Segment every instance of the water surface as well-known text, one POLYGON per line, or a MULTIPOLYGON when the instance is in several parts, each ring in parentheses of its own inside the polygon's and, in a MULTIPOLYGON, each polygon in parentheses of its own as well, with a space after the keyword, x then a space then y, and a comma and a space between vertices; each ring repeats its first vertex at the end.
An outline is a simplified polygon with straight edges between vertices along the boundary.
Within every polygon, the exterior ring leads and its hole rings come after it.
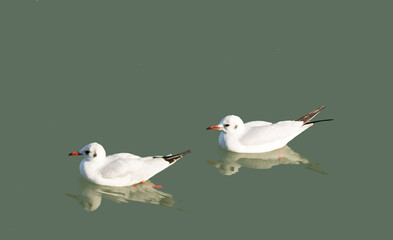
POLYGON ((108 239, 127 238, 204 239, 209 238, 232 239, 254 238, 283 239, 293 238, 312 239, 354 238, 358 239, 387 238, 391 235, 389 225, 392 211, 391 176, 392 162, 388 154, 391 95, 390 91, 392 39, 389 29, 392 19, 390 3, 330 2, 326 3, 292 2, 235 2, 229 1, 184 3, 168 1, 145 2, 73 1, 13 1, 0 3, 2 31, 0 64, 2 119, 2 164, 1 185, 3 192, 1 204, 2 239, 21 239, 35 237, 42 239, 108 239), (101 143, 109 154, 128 152, 143 156, 174 153, 189 149, 193 152, 150 180, 153 184, 164 185, 164 189, 153 189, 143 186, 116 189, 94 185, 82 179, 78 171, 80 158, 70 158, 66 154, 94 141, 101 143), (274 152, 258 155, 244 155, 226 152, 218 147, 218 134, 203 130, 230 113, 241 116, 244 121, 263 120, 272 122, 297 118, 322 105, 327 106, 317 118, 336 118, 333 122, 316 124, 289 143, 281 158, 274 152))

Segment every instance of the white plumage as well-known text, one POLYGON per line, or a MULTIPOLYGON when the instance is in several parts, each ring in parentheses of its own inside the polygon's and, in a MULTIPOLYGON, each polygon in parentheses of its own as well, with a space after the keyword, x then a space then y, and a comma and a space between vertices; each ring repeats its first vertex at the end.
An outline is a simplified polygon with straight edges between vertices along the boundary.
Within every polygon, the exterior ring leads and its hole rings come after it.
POLYGON ((128 153, 120 153, 107 156, 103 146, 97 143, 90 143, 77 152, 70 153, 69 155, 83 155, 84 158, 80 164, 80 172, 88 180, 97 184, 109 186, 127 186, 136 184, 147 180, 171 165, 177 160, 189 152, 189 150, 180 154, 164 156, 156 156, 142 157, 128 153))
POLYGON ((241 153, 257 153, 266 152, 278 149, 284 146, 295 137, 310 127, 316 122, 332 120, 332 119, 321 120, 319 121, 310 122, 310 120, 322 110, 326 106, 323 106, 307 114, 296 120, 281 121, 274 123, 263 121, 255 121, 244 123, 240 117, 233 115, 229 115, 223 118, 219 124, 207 128, 208 130, 212 129, 216 129, 221 131, 219 138, 219 144, 224 148, 230 151, 241 153))

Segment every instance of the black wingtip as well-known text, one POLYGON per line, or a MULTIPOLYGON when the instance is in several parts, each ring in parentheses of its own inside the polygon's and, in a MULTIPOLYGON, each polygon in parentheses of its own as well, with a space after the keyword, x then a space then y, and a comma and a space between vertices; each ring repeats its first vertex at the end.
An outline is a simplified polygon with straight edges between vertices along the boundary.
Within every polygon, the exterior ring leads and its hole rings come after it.
POLYGON ((191 153, 191 150, 187 150, 183 152, 178 154, 166 156, 161 157, 165 159, 164 160, 170 163, 172 163, 181 158, 185 155, 191 153))
POLYGON ((316 123, 321 122, 329 121, 333 121, 335 119, 322 119, 324 120, 320 120, 310 121, 304 124, 304 125, 316 123))
POLYGON ((300 121, 304 122, 304 124, 310 123, 308 122, 313 118, 322 110, 327 106, 322 106, 318 108, 299 118, 294 121, 300 121))

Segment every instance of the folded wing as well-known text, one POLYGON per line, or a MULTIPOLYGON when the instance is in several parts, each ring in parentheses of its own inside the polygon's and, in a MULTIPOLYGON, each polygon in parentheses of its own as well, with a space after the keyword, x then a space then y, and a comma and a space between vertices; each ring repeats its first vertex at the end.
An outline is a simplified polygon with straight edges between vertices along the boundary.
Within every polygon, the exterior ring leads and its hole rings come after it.
POLYGON ((277 141, 284 141, 287 139, 291 139, 309 127, 308 125, 303 125, 303 122, 299 121, 283 121, 268 125, 251 127, 247 127, 245 132, 243 136, 239 140, 241 144, 246 145, 258 145, 276 142, 277 141))

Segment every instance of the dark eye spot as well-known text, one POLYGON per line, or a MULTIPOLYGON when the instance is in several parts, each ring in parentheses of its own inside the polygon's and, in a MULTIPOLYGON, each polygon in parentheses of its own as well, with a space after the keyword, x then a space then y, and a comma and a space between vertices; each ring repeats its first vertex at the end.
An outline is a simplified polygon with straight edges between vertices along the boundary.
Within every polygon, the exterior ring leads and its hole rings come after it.
POLYGON ((224 124, 224 127, 229 127, 231 125, 227 124, 224 124))
POLYGON ((237 129, 238 125, 234 125, 236 126, 233 128, 237 129))
POLYGON ((91 152, 88 150, 86 150, 85 153, 87 155, 91 152))
POLYGON ((97 155, 97 153, 95 153, 94 152, 93 157, 96 157, 97 155))

